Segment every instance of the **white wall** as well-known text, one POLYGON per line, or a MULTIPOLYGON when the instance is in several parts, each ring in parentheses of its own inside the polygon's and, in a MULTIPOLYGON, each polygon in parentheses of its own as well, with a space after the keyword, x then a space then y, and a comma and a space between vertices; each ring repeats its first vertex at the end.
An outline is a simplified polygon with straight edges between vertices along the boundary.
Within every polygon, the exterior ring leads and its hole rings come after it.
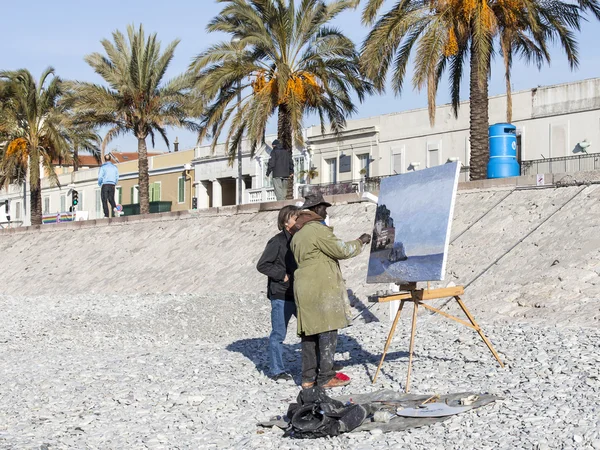
MULTIPOLYGON (((436 110, 435 126, 430 125, 427 108, 419 109, 348 121, 346 129, 338 139, 329 134, 322 135, 319 127, 311 127, 307 132, 309 144, 314 154, 313 160, 320 176, 314 182, 319 183, 331 182, 325 164, 326 160, 333 158, 339 159, 340 150, 351 149, 364 145, 365 134, 359 134, 357 130, 371 130, 370 140, 372 160, 370 171, 371 176, 394 174, 394 168, 400 167, 402 173, 412 169, 411 163, 418 163, 419 169, 445 163, 449 158, 457 158, 466 166, 469 162, 469 102, 462 102, 459 111, 459 116, 455 118, 450 105, 440 105, 436 110)), ((592 143, 587 152, 597 154, 600 150, 600 78, 575 83, 539 88, 513 93, 513 122, 521 136, 522 160, 532 160, 553 157, 573 156, 578 154, 577 143, 586 140, 592 143)), ((506 95, 490 97, 489 108, 490 124, 506 122, 506 95)), ((338 182, 351 178, 347 175, 338 173, 338 182)), ((353 167, 352 178, 357 179, 356 172, 353 167)))

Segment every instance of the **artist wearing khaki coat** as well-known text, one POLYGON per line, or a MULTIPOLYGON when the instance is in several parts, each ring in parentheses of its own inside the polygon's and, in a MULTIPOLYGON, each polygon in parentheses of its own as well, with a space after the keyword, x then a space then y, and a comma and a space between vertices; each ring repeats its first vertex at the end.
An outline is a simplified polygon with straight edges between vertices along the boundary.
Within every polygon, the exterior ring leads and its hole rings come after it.
POLYGON ((324 201, 320 194, 313 194, 316 198, 308 195, 304 207, 312 210, 300 213, 297 219, 290 247, 298 264, 295 274, 294 293, 297 308, 298 332, 302 341, 302 388, 309 388, 317 384, 325 388, 347 385, 351 380, 345 375, 336 373, 333 369, 333 358, 337 342, 337 330, 349 325, 347 293, 338 261, 356 256, 361 253, 364 245, 370 241, 370 236, 365 234, 356 240, 345 242, 337 238, 333 233, 333 229, 325 225, 326 209, 330 204, 324 201))
POLYGON ((348 299, 346 289, 338 261, 360 255, 363 245, 359 239, 345 242, 337 238, 334 234, 332 228, 320 223, 321 217, 313 217, 311 221, 305 224, 292 240, 291 248, 299 268, 295 271, 294 293, 297 305, 298 322, 298 334, 312 335, 347 327, 349 323, 347 312, 348 299))

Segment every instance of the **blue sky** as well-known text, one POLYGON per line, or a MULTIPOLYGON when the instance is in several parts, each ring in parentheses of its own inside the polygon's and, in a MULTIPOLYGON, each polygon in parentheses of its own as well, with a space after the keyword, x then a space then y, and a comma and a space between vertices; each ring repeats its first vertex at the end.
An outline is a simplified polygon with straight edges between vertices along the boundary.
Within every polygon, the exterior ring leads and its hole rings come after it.
MULTIPOLYGON (((62 78, 98 82, 102 81, 83 60, 84 55, 101 50, 100 39, 111 37, 111 32, 117 29, 124 31, 128 23, 143 24, 147 32, 156 32, 163 45, 177 38, 181 40, 167 76, 174 76, 185 70, 193 57, 217 41, 229 38, 225 35, 205 33, 206 25, 223 7, 212 0, 180 0, 169 2, 130 0, 92 2, 77 0, 57 0, 51 1, 32 0, 28 2, 2 2, 3 37, 0 41, 0 69, 9 70, 27 67, 36 77, 48 66, 53 66, 62 78)), ((598 44, 600 23, 591 20, 585 24, 579 37, 580 68, 573 72, 569 69, 564 56, 558 48, 553 50, 551 67, 546 66, 540 71, 517 60, 513 70, 513 89, 518 90, 600 76, 600 52, 598 44)), ((426 93, 414 91, 408 79, 402 97, 396 97, 390 92, 382 96, 373 96, 358 106, 357 118, 422 107, 426 107, 426 93)), ((334 23, 359 45, 369 31, 360 24, 360 11, 345 13, 334 23)), ((503 94, 504 88, 501 59, 497 57, 493 67, 489 95, 503 94)), ((168 137, 172 142, 178 135, 181 150, 195 146, 195 135, 181 130, 171 130, 168 137)), ((117 148, 121 151, 137 151, 137 145, 132 136, 115 141, 108 148, 117 148)), ((438 104, 450 102, 446 83, 442 83, 438 96, 438 104)), ((462 98, 468 98, 468 78, 463 81, 462 98)), ((318 123, 310 116, 305 122, 306 126, 318 123)), ((166 150, 162 141, 156 141, 156 149, 166 150)), ((275 125, 271 123, 268 132, 276 132, 275 125)))

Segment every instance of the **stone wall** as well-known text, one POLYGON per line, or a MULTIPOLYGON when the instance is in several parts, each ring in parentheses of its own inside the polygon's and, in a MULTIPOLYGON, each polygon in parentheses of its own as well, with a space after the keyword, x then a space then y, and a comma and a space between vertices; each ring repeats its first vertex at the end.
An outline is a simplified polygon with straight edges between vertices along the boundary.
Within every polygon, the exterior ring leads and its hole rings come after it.
MULTIPOLYGON (((222 295, 264 292, 267 280, 255 270, 255 265, 269 237, 275 233, 277 211, 283 203, 209 209, 191 213, 165 214, 7 230, 0 233, 0 253, 2 261, 1 294, 35 296, 49 293, 190 293, 214 296, 216 302, 222 295)), ((598 324, 600 289, 600 238, 596 230, 600 219, 600 188, 595 184, 540 188, 513 185, 459 191, 454 217, 446 280, 436 285, 452 283, 467 285, 465 298, 474 312, 491 317, 541 318, 558 323, 598 324)), ((337 203, 330 209, 331 221, 337 235, 349 241, 372 229, 375 204, 360 201, 355 195, 333 199, 337 203)), ((368 256, 367 251, 355 259, 341 263, 357 311, 368 307, 367 296, 388 286, 365 284, 368 256)), ((388 314, 388 305, 377 305, 370 311, 380 318, 388 314)))

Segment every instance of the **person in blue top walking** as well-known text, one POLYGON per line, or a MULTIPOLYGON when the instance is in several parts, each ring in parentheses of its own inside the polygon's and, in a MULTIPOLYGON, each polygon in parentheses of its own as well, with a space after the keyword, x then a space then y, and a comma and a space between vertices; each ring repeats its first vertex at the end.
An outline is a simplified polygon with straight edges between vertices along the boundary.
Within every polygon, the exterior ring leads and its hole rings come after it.
POLYGON ((109 219, 109 212, 108 203, 110 203, 113 214, 116 208, 115 197, 115 187, 119 178, 118 168, 112 163, 112 159, 110 153, 104 156, 105 161, 99 170, 98 181, 98 185, 101 186, 101 200, 103 207, 104 217, 109 219))

